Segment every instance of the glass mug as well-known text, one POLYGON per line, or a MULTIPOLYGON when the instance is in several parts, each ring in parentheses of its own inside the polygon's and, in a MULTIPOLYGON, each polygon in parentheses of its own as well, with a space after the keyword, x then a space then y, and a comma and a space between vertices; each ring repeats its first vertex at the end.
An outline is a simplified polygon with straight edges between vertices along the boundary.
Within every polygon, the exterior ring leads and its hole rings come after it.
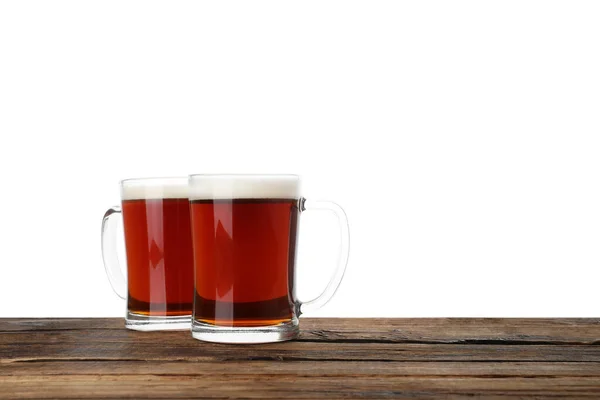
POLYGON ((349 231, 346 215, 340 206, 330 202, 310 201, 300 197, 300 178, 294 175, 190 175, 189 187, 195 279, 195 295, 192 322, 192 336, 199 340, 227 343, 262 343, 294 339, 299 334, 298 317, 303 313, 320 308, 330 300, 340 284, 347 264, 349 248, 349 231), (313 300, 302 303, 296 297, 294 286, 298 226, 301 213, 311 209, 321 209, 331 211, 337 216, 341 231, 341 244, 337 268, 323 293, 313 300))
POLYGON ((102 224, 102 251, 105 269, 114 291, 122 298, 127 300, 127 310, 125 320, 126 328, 145 331, 172 329, 190 329, 193 298, 193 254, 192 250, 187 177, 176 178, 148 178, 123 180, 120 185, 121 191, 122 207, 112 207, 105 214, 102 224), (116 239, 117 215, 122 213, 127 263, 127 281, 123 275, 118 261, 116 249, 116 239))

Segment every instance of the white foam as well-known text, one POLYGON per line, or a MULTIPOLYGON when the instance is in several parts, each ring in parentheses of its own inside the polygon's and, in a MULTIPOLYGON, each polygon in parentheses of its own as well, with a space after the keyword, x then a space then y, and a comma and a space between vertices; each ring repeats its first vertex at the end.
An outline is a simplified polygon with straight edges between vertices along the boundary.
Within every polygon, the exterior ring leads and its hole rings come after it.
POLYGON ((152 178, 128 179, 121 182, 121 196, 122 200, 149 199, 172 198, 188 198, 189 193, 188 186, 188 177, 175 177, 173 178, 152 178))
POLYGON ((264 198, 287 199, 298 199, 300 194, 300 180, 298 176, 294 175, 191 175, 189 181, 190 185, 189 192, 190 200, 227 199, 249 199, 264 198))

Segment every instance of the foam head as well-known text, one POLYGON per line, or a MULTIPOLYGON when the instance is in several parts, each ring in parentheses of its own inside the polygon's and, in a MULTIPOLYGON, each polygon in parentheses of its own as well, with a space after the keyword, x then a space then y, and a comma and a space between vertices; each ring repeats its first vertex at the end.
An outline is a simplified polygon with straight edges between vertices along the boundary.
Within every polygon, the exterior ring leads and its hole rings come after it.
POLYGON ((171 178, 151 178, 129 179, 121 181, 121 196, 122 200, 150 199, 173 198, 188 198, 189 194, 188 187, 188 178, 184 177, 173 177, 171 178))
POLYGON ((298 199, 300 191, 300 180, 298 176, 294 175, 191 175, 189 179, 189 191, 190 200, 233 199, 258 199, 263 198, 286 199, 298 199))

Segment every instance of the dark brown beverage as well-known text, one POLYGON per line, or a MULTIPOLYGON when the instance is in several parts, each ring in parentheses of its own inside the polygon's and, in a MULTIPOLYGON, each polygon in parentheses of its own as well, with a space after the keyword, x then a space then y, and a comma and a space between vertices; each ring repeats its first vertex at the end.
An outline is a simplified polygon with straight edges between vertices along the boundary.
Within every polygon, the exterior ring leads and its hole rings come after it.
POLYGON ((166 198, 157 199, 123 200, 122 205, 128 272, 128 309, 130 313, 151 316, 180 316, 191 315, 193 302, 193 258, 188 198, 166 198))
POLYGON ((200 322, 227 327, 246 327, 276 325, 290 320, 294 315, 294 271, 298 213, 298 199, 216 199, 212 200, 193 200, 190 206, 192 225, 195 274, 195 298, 194 319, 200 322))

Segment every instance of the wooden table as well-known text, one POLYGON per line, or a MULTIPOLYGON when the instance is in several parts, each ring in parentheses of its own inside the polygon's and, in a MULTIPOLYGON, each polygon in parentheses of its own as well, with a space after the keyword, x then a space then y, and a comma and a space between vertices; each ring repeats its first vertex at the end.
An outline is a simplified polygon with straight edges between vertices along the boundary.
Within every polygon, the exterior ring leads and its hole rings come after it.
POLYGON ((222 345, 199 342, 191 338, 189 332, 162 332, 144 333, 125 330, 121 319, 0 319, 0 397, 7 398, 236 398, 340 398, 392 397, 415 398, 458 398, 480 396, 495 398, 600 398, 600 319, 301 319, 301 336, 298 341, 260 345, 222 345))

